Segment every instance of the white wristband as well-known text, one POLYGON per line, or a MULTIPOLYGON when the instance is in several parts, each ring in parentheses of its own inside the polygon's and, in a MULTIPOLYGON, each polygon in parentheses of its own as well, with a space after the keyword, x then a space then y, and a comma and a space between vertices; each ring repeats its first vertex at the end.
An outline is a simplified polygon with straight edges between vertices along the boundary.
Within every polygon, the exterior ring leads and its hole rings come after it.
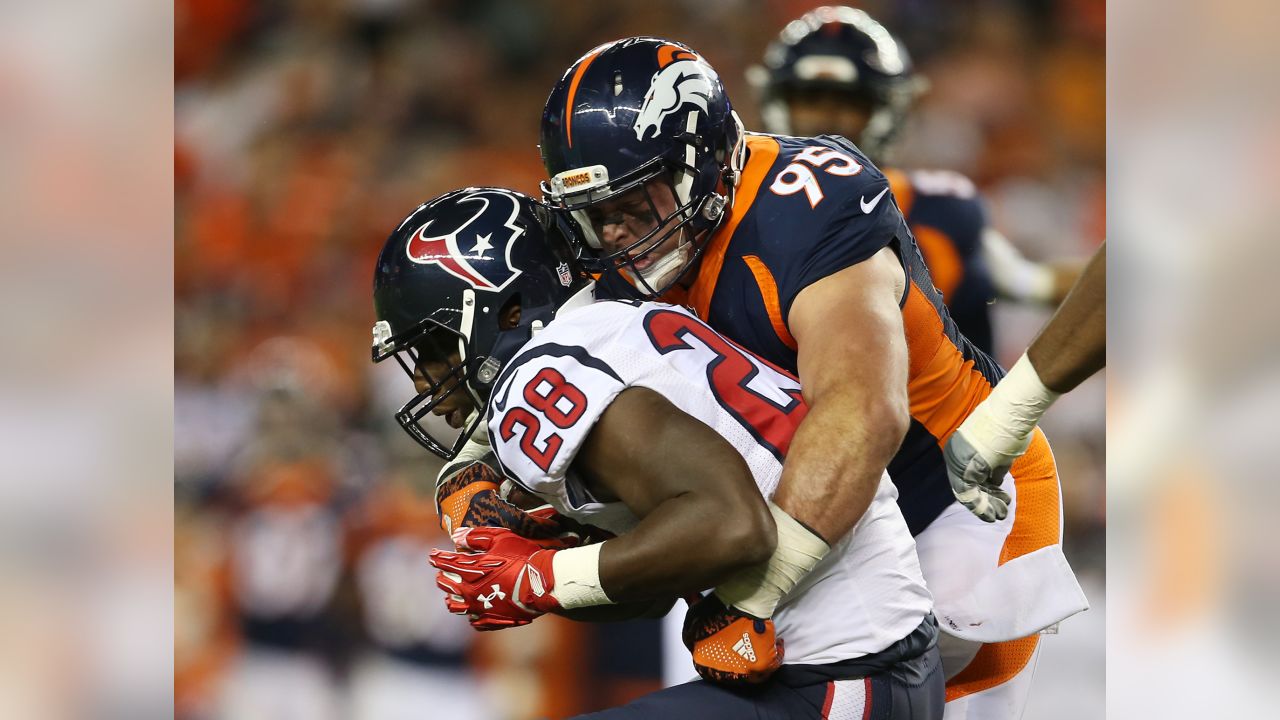
POLYGON ((996 386, 989 397, 976 408, 961 426, 965 437, 977 447, 1002 456, 1016 457, 1023 452, 1034 429, 1045 412, 1060 395, 1044 385, 1025 352, 1008 373, 996 386))
POLYGON ((573 609, 582 607, 613 604, 601 586, 599 575, 599 558, 603 542, 589 545, 558 551, 552 556, 552 572, 554 583, 550 593, 564 609, 573 609))
POLYGON ((768 504, 777 528, 777 544, 774 552, 767 562, 742 570, 715 588, 715 593, 724 603, 759 618, 771 617, 778 604, 825 556, 830 549, 826 542, 809 530, 772 502, 768 504))

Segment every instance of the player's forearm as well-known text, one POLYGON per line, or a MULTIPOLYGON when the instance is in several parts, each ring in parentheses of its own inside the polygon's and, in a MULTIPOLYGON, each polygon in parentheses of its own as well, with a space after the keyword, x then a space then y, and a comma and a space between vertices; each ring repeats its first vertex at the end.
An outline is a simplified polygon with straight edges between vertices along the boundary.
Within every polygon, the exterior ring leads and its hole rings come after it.
POLYGON ((708 425, 679 410, 663 396, 644 387, 632 387, 618 394, 600 417, 573 465, 596 498, 618 499, 642 520, 630 531, 601 545, 597 578, 613 602, 678 595, 711 587, 735 570, 767 559, 773 551, 777 536, 773 518, 742 456, 708 425))
POLYGON ((677 596, 712 587, 739 569, 768 560, 777 540, 773 518, 764 503, 728 503, 706 494, 690 492, 666 501, 655 508, 630 532, 605 542, 600 552, 599 567, 601 585, 610 598, 616 602, 677 596))
POLYGON ((1054 315, 1029 348, 1027 354, 1044 386, 1059 394, 1070 391, 1105 365, 1106 247, 1104 243, 1091 259, 1073 288, 1054 315))
POLYGON ((773 499, 777 505, 820 536, 829 544, 834 544, 856 525, 874 498, 882 473, 900 445, 909 423, 905 404, 888 399, 866 400, 854 405, 844 402, 816 402, 800 426, 792 442, 779 487, 773 499))

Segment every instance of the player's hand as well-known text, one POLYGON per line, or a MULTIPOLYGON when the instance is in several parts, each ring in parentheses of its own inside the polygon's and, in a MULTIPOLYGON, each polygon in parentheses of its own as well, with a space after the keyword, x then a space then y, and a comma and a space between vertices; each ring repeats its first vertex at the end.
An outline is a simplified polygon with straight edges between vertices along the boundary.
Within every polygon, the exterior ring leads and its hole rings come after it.
POLYGON ((984 429, 988 424, 984 414, 988 409, 981 403, 948 440, 944 448, 944 457, 951 486, 956 499, 976 516, 987 522, 1002 520, 1007 516, 1011 495, 1001 487, 1005 476, 1013 463, 1029 446, 1031 435, 1011 439, 1002 434, 997 442, 990 441, 984 429))
POLYGON ((473 552, 430 551, 430 563, 438 569, 437 586, 446 593, 446 606, 450 612, 467 616, 475 629, 485 631, 525 625, 540 615, 560 609, 560 604, 550 593, 554 585, 552 559, 557 550, 549 549, 503 528, 462 528, 453 534, 455 545, 473 552))
POLYGON ((525 510, 504 499, 499 492, 502 479, 495 470, 481 462, 475 462, 441 482, 436 489, 436 504, 441 526, 450 535, 456 530, 472 527, 503 527, 527 539, 534 540, 547 547, 568 547, 581 544, 589 533, 586 527, 558 513, 548 505, 531 510, 525 510))
POLYGON ((696 671, 704 680, 724 684, 753 684, 765 681, 781 666, 784 657, 783 642, 776 638, 774 625, 771 619, 759 619, 726 605, 713 593, 691 604, 682 629, 682 640, 691 652, 696 671))

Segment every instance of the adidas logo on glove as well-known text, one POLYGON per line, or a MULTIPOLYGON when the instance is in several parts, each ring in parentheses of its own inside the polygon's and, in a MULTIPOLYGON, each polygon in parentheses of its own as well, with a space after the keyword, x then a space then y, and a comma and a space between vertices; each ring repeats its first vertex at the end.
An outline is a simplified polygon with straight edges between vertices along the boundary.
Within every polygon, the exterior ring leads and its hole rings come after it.
POLYGON ((752 644, 748 633, 744 632, 741 639, 733 646, 733 650, 748 661, 752 663, 756 662, 757 657, 752 644))

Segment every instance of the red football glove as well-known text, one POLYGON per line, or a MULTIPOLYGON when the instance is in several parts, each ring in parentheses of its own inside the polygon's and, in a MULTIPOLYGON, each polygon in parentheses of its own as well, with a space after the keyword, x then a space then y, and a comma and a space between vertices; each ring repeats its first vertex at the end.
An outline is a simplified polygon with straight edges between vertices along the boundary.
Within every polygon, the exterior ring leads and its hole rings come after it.
POLYGON ((557 513, 548 505, 529 512, 502 498, 499 491, 502 478, 490 466, 476 461, 444 481, 436 489, 436 504, 441 526, 449 535, 459 529, 473 527, 500 527, 509 529, 520 536, 538 541, 542 546, 561 548, 579 545, 591 533, 588 528, 573 520, 557 513))
POLYGON ((525 625, 542 614, 560 609, 559 602, 550 594, 554 583, 551 560, 557 550, 544 548, 536 542, 521 537, 504 528, 464 528, 454 533, 454 541, 459 547, 479 551, 474 553, 457 553, 438 550, 431 550, 430 563, 438 569, 437 584, 447 595, 446 604, 449 612, 467 615, 474 629, 485 631, 525 625))
POLYGON ((691 605, 684 622, 682 636, 684 644, 690 649, 695 667, 700 676, 709 681, 724 684, 753 684, 763 682, 782 665, 784 654, 783 641, 775 638, 775 628, 771 619, 758 619, 726 605, 713 593, 691 605))

